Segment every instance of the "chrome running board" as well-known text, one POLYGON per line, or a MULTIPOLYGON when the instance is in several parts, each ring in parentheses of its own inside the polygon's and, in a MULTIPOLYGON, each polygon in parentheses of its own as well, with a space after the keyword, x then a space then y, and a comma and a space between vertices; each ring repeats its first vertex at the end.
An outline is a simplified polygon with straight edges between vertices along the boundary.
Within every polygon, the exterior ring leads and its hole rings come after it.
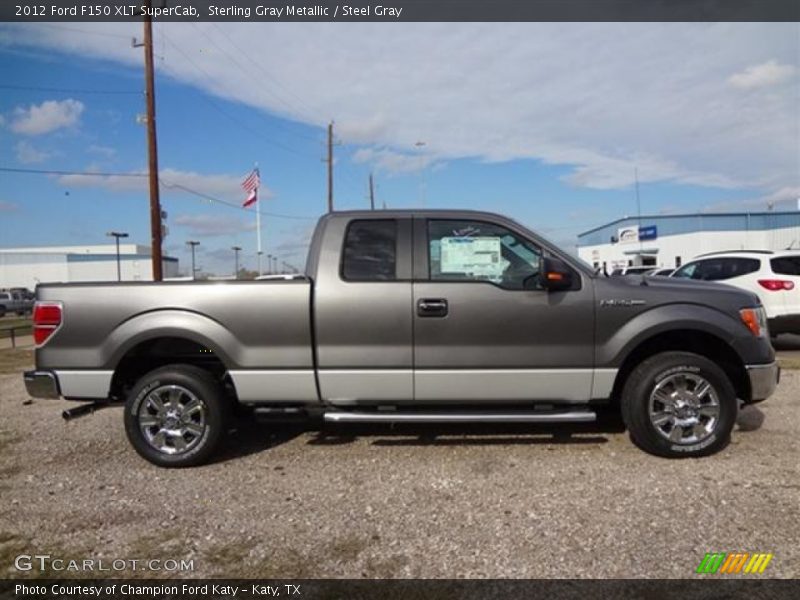
POLYGON ((323 416, 325 422, 339 423, 379 423, 383 422, 402 423, 531 423, 596 422, 596 413, 589 410, 575 410, 571 411, 538 411, 498 413, 480 412, 365 412, 333 411, 325 412, 323 416))

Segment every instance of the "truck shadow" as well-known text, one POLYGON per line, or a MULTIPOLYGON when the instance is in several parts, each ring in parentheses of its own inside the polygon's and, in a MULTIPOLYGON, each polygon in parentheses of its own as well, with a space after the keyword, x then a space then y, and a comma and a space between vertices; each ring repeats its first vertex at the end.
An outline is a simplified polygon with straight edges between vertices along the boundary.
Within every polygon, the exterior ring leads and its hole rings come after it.
MULTIPOLYGON (((558 424, 524 424, 518 423, 464 424, 325 424, 321 422, 261 424, 245 420, 237 422, 224 449, 212 462, 220 463, 269 450, 292 441, 301 436, 311 436, 305 443, 312 446, 336 446, 352 444, 362 439, 377 447, 399 447, 432 446, 447 447, 468 446, 579 445, 598 445, 608 443, 610 435, 624 433, 626 429, 619 416, 609 414, 592 423, 558 424)), ((735 431, 746 432, 758 430, 764 422, 765 414, 757 406, 748 406, 740 410, 735 431)))
POLYGON ((765 419, 765 415, 757 405, 750 405, 744 407, 739 411, 736 422, 736 427, 734 431, 748 432, 760 429, 765 419))
POLYGON ((479 446, 557 444, 601 444, 609 442, 607 434, 624 432, 622 421, 606 422, 586 424, 552 424, 548 425, 524 424, 398 424, 391 425, 379 424, 340 425, 321 428, 307 443, 311 445, 340 445, 352 443, 360 439, 366 439, 371 445, 386 447, 411 446, 479 446))

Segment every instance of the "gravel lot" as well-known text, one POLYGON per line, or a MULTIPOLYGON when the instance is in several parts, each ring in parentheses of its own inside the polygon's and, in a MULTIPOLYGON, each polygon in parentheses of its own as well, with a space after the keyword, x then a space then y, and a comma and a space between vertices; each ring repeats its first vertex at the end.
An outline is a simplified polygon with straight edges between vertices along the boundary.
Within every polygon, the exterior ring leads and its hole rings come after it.
POLYGON ((37 400, 27 405, 20 374, 0 375, 0 562, 7 576, 20 576, 11 566, 18 553, 49 553, 60 557, 194 559, 195 571, 189 576, 301 577, 690 577, 707 551, 762 551, 776 554, 766 573, 773 577, 800 577, 800 482, 798 478, 800 423, 800 371, 787 371, 776 397, 743 411, 731 446, 713 458, 673 461, 651 457, 636 449, 618 427, 539 429, 517 427, 469 428, 344 428, 271 434, 269 428, 244 429, 216 464, 189 470, 161 470, 139 459, 125 439, 119 407, 65 424, 59 414, 70 402, 37 400))

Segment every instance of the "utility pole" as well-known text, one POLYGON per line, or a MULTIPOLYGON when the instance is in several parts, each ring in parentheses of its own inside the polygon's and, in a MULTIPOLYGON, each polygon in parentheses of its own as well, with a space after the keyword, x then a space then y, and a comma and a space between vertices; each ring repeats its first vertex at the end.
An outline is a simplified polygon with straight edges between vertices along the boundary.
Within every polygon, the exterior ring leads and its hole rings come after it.
POLYGON ((121 274, 120 251, 120 238, 127 238, 130 234, 122 232, 111 231, 106 234, 109 237, 115 237, 116 241, 116 257, 117 269, 118 281, 121 281, 121 274))
POLYGON ((268 258, 267 267, 268 271, 268 275, 272 273, 272 254, 268 254, 267 256, 268 258))
POLYGON ((373 175, 374 174, 370 173, 369 178, 369 186, 370 206, 371 210, 375 210, 374 187, 373 179, 373 175))
POLYGON ((232 249, 234 251, 235 255, 235 272, 234 270, 235 279, 239 279, 239 252, 243 249, 239 246, 233 246, 232 249))
MULTIPOLYGON (((134 47, 144 46, 145 59, 146 109, 146 118, 148 150, 151 238, 152 269, 154 282, 163 280, 162 247, 162 221, 159 194, 155 102, 155 89, 152 32, 152 19, 146 11, 144 18, 144 35, 143 44, 134 43, 134 47)), ((145 5, 148 9, 152 6, 151 0, 146 0, 145 5)))
POLYGON ((333 212, 333 136, 333 121, 331 121, 328 126, 327 166, 328 166, 328 212, 333 212))
POLYGON ((196 275, 195 262, 195 247, 201 243, 198 241, 190 240, 185 243, 191 247, 192 267, 191 275, 193 281, 196 275))

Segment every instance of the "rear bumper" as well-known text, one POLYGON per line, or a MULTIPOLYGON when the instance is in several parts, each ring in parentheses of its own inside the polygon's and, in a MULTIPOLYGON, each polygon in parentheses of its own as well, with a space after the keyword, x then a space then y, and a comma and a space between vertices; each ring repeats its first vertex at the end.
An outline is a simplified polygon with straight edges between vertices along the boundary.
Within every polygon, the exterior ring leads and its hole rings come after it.
POLYGON ((44 398, 57 398, 62 397, 69 400, 102 400, 108 398, 113 371, 75 370, 57 370, 53 371, 41 370, 24 372, 24 379, 28 393, 31 397, 44 398))
POLYGON ((776 361, 772 363, 761 365, 746 365, 751 391, 750 402, 758 402, 766 399, 774 393, 780 379, 780 368, 776 361))
POLYGON ((60 394, 57 377, 54 373, 47 371, 26 371, 24 374, 24 381, 28 395, 33 397, 55 399, 59 398, 60 394))

